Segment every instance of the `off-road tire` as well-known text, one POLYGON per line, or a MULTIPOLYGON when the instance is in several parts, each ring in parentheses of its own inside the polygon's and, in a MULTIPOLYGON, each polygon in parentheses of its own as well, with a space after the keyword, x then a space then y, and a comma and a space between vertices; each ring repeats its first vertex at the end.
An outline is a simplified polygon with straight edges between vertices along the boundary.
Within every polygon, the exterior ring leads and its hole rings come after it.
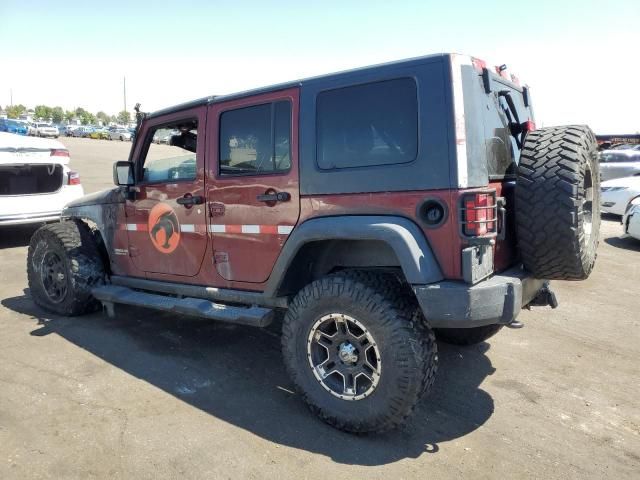
POLYGON ((437 368, 437 347, 434 334, 427 325, 414 299, 393 275, 351 271, 333 274, 312 282, 297 294, 285 316, 283 323, 282 348, 285 365, 294 383, 311 410, 323 420, 336 428, 353 433, 381 432, 401 426, 411 414, 422 396, 433 384, 437 368), (317 320, 330 313, 345 314, 357 319, 367 328, 377 343, 382 361, 379 382, 370 396, 357 400, 343 400, 329 393, 315 377, 308 358, 307 343, 312 327, 317 320))
POLYGON ((96 311, 100 306, 99 302, 90 294, 92 288, 103 283, 105 275, 102 259, 93 236, 88 227, 83 223, 71 221, 65 221, 58 223, 46 225, 37 230, 31 239, 28 251, 27 266, 28 282, 31 296, 36 304, 48 311, 58 314, 69 316, 74 316, 96 311), (42 272, 45 258, 48 254, 60 259, 66 292, 55 302, 45 288, 42 272))
POLYGON ((587 278, 594 267, 598 243, 600 220, 600 176, 595 137, 589 127, 577 125, 545 128, 528 133, 525 138, 518 167, 515 194, 516 224, 518 247, 525 268, 537 278, 571 280, 581 280, 587 278))
POLYGON ((496 334, 502 329, 503 325, 494 324, 485 326, 469 328, 449 328, 435 329, 436 338, 446 343, 462 346, 468 346, 477 344, 483 342, 496 334))

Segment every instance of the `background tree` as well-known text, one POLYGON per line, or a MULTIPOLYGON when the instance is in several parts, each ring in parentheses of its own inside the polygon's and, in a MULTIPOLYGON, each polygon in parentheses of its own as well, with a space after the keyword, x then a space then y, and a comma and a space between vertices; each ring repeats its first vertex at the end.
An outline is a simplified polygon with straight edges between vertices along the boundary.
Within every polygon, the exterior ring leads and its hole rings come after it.
POLYGON ((90 112, 84 111, 83 112, 80 116, 81 122, 84 125, 94 124, 96 123, 96 119, 95 115, 91 114, 90 112))
POLYGON ((71 122, 76 116, 75 111, 66 111, 64 114, 64 118, 67 122, 71 122))
POLYGON ((125 110, 118 113, 117 118, 118 123, 125 125, 127 125, 131 120, 130 113, 125 110))
POLYGON ((22 114, 26 112, 26 108, 23 104, 20 104, 16 105, 8 106, 6 109, 7 114, 8 118, 15 119, 19 117, 22 114))
POLYGON ((102 122, 104 126, 105 125, 108 125, 110 121, 110 116, 104 112, 103 111, 99 111, 96 115, 96 118, 102 122))
POLYGON ((43 105, 37 105, 34 110, 34 115, 35 119, 49 121, 51 117, 51 114, 52 110, 50 107, 43 105))
POLYGON ((55 123, 62 123, 64 119, 65 115, 63 109, 59 106, 57 106, 51 109, 51 118, 54 124, 55 123))

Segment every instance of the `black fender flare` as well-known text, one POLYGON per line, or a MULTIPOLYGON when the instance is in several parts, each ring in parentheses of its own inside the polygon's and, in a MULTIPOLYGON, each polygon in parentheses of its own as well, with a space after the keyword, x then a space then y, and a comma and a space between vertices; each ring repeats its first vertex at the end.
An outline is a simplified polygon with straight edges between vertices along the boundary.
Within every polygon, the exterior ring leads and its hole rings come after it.
POLYGON ((265 297, 274 297, 288 269, 303 246, 311 242, 327 240, 372 240, 383 241, 391 247, 398 259, 406 280, 413 285, 423 285, 443 281, 442 271, 424 234, 416 224, 407 218, 396 216, 370 216, 340 216, 313 218, 295 227, 285 244, 275 264, 264 291, 265 297))

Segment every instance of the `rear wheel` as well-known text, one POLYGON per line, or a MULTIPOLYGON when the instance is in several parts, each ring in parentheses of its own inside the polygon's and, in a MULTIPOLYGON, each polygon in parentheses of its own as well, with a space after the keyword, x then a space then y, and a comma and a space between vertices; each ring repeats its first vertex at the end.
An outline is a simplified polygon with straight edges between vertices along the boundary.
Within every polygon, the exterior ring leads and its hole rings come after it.
POLYGON ((530 132, 525 138, 519 163, 515 198, 518 245, 524 266, 537 278, 573 280, 587 279, 593 268, 599 239, 600 213, 600 182, 599 165, 597 160, 595 136, 588 126, 564 126, 547 128, 530 132))
POLYGON ((494 325, 496 324, 471 328, 449 328, 435 329, 435 333, 438 340, 455 345, 466 346, 478 344, 488 339, 496 334, 502 329, 502 325, 494 325))
POLYGON ((421 397, 432 385, 437 368, 437 348, 434 335, 426 325, 410 296, 404 294, 395 278, 359 272, 351 272, 332 275, 313 282, 298 293, 284 319, 282 342, 284 360, 293 381, 312 411, 329 424, 345 431, 362 433, 384 431, 401 425, 410 415, 421 397))
POLYGON ((34 233, 29 246, 27 262, 28 281, 31 295, 37 305, 49 311, 64 315, 78 315, 97 310, 100 305, 91 294, 91 289, 104 282, 104 271, 100 255, 90 230, 83 224, 68 221, 44 226, 34 233))

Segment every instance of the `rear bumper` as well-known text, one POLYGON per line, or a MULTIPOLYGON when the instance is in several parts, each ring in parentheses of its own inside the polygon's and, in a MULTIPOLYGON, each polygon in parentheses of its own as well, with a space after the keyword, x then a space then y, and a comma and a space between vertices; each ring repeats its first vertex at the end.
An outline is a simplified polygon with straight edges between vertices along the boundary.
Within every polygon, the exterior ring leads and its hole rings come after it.
POLYGON ((533 278, 519 267, 506 271, 473 285, 456 281, 445 281, 427 285, 414 285, 413 289, 424 314, 430 325, 435 328, 469 328, 494 324, 508 324, 515 320, 521 309, 532 301, 536 295, 545 284, 544 280, 533 278))

